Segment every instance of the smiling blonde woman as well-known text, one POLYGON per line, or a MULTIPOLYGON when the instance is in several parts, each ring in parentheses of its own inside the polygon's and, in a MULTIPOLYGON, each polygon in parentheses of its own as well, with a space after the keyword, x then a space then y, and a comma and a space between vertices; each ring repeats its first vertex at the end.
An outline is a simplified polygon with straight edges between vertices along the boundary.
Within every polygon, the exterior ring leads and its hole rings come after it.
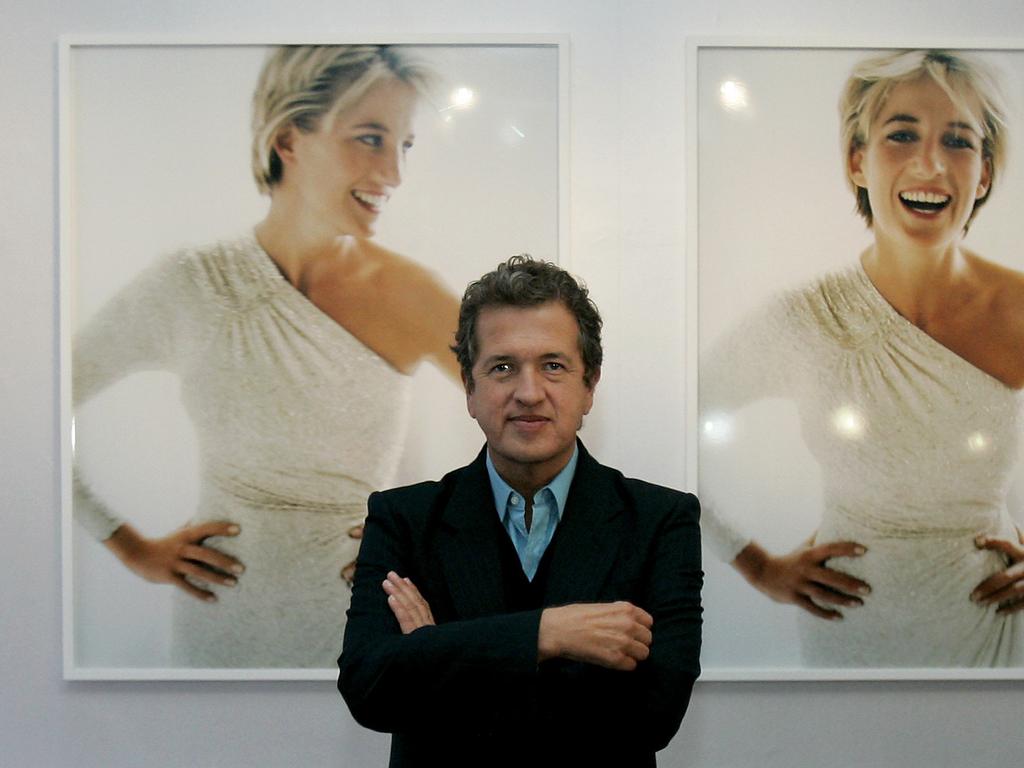
POLYGON ((706 515, 706 525, 720 551, 752 585, 774 600, 800 606, 802 652, 807 663, 819 666, 990 666, 1022 663, 1020 624, 1024 602, 1024 543, 1007 507, 1007 494, 1024 424, 1024 274, 986 260, 962 244, 969 226, 993 189, 1006 160, 1006 110, 993 72, 968 57, 945 51, 906 51, 869 59, 857 66, 846 84, 840 105, 845 172, 875 241, 849 268, 776 298, 733 330, 710 356, 701 374, 701 410, 710 418, 766 396, 795 400, 805 441, 822 469, 824 496, 821 523, 807 541, 788 554, 773 555, 729 523, 728 509, 706 515))
POLYGON ((181 510, 184 526, 164 537, 146 538, 128 522, 132 511, 110 510, 76 472, 74 515, 134 573, 150 581, 177 586, 171 647, 175 665, 202 667, 331 667, 343 632, 351 574, 368 493, 390 484, 400 456, 407 415, 408 374, 427 359, 458 380, 458 369, 448 350, 457 322, 458 301, 429 270, 368 240, 388 199, 401 183, 405 156, 414 142, 413 117, 429 74, 397 49, 385 46, 285 46, 269 52, 253 97, 253 165, 257 186, 271 198, 267 215, 248 236, 170 255, 144 272, 89 321, 73 343, 74 402, 80 405, 127 374, 144 369, 169 370, 180 376, 183 403, 199 434, 201 485, 198 510, 181 510))

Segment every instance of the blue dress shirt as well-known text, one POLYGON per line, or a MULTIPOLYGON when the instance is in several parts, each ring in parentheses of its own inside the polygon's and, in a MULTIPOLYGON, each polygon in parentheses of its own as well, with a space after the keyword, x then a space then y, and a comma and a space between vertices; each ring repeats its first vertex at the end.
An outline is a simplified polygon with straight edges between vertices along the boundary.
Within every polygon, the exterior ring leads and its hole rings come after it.
POLYGON ((550 482, 536 493, 533 500, 531 528, 527 531, 525 519, 526 506, 524 497, 508 485, 500 476, 494 466, 488 450, 486 458, 486 465, 500 521, 512 540, 525 574, 532 581, 542 557, 551 541, 564 509, 578 460, 578 447, 575 447, 569 462, 550 482))

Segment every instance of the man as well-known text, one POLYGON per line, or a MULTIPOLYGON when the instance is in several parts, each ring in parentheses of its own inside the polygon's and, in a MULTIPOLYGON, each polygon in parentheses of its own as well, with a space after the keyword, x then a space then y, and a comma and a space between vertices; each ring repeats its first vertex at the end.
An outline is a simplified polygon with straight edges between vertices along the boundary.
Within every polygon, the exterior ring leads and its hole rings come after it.
POLYGON ((371 495, 349 612, 338 686, 358 723, 393 734, 390 766, 648 766, 677 731, 699 670, 701 574, 697 498, 625 477, 593 460, 575 436, 592 404, 602 361, 600 317, 586 290, 559 267, 518 255, 466 288, 455 342, 470 413, 484 432, 487 445, 473 463, 439 480, 371 495))

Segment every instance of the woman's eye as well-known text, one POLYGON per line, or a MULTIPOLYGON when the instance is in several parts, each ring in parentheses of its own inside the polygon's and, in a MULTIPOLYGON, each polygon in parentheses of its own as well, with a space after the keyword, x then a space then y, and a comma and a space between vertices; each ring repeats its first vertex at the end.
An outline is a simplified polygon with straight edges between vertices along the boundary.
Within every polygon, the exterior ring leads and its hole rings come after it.
POLYGON ((383 144, 383 137, 376 134, 365 134, 357 137, 357 141, 358 141, 374 148, 380 148, 383 144))
POLYGON ((914 141, 917 137, 914 132, 906 130, 899 130, 891 133, 887 136, 888 140, 898 143, 908 143, 914 141))
POLYGON ((974 143, 968 138, 955 134, 949 134, 944 137, 944 144, 948 147, 956 149, 974 149, 974 143))

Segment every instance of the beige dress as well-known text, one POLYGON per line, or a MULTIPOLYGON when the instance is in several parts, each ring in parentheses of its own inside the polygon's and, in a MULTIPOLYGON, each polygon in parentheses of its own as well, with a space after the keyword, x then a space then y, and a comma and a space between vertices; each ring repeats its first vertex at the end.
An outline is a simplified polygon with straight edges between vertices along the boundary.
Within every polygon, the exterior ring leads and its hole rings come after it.
MULTIPOLYGON (((74 401, 79 404, 118 379, 139 370, 169 370, 180 376, 182 401, 197 430, 200 455, 200 502, 191 521, 229 520, 241 525, 239 537, 208 540, 212 545, 239 558, 248 569, 235 588, 213 587, 219 601, 208 605, 175 590, 172 653, 176 665, 211 667, 332 667, 340 650, 349 590, 339 572, 359 548, 347 531, 363 519, 368 493, 391 484, 403 443, 409 380, 318 309, 282 277, 271 259, 251 236, 173 255, 150 267, 106 305, 75 338, 73 345, 74 401)), ((74 514, 98 539, 107 538, 121 522, 76 476, 74 514)), ((168 530, 186 522, 168 519, 168 530)))
MULTIPOLYGON (((824 499, 816 541, 856 540, 869 549, 863 558, 835 558, 830 565, 867 581, 873 590, 862 607, 845 610, 843 622, 826 622, 799 611, 803 657, 816 666, 930 666, 959 667, 1019 664, 1022 660, 1021 616, 1003 617, 968 600, 974 585, 1008 565, 1000 554, 976 549, 976 535, 1017 537, 1006 503, 1024 422, 1024 396, 968 363, 903 318, 882 298, 859 264, 775 299, 736 328, 707 356, 700 380, 702 421, 763 397, 782 397, 796 401, 804 441, 821 467, 824 499)), ((716 489, 701 487, 707 532, 722 556, 729 561, 751 540, 714 501, 716 489)), ((784 510, 765 510, 766 515, 785 515, 784 510)), ((702 456, 718 447, 702 445, 702 456)))

